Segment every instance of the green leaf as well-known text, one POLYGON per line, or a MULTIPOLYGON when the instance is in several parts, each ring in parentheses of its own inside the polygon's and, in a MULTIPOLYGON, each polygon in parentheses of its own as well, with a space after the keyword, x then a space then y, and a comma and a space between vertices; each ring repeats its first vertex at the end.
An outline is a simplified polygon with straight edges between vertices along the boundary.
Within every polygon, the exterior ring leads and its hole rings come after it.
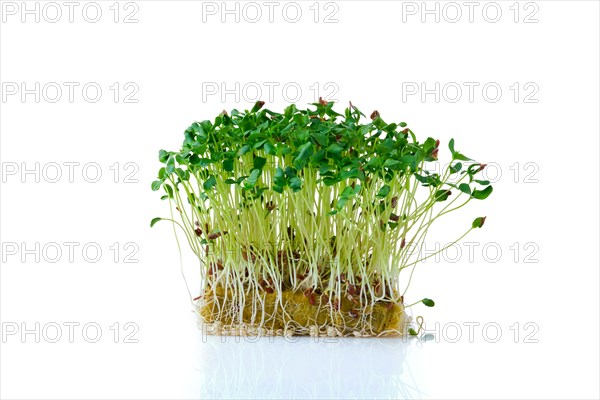
POLYGON ((453 156, 453 160, 470 161, 472 161, 472 159, 467 157, 464 155, 458 152, 455 152, 453 156))
POLYGON ((451 190, 441 189, 435 192, 434 197, 436 202, 446 201, 451 194, 451 190))
POLYGON ((274 177, 277 178, 284 179, 285 177, 285 176, 284 172, 282 168, 278 166, 275 171, 274 177))
POLYGON ((451 174, 454 174, 458 172, 462 169, 462 163, 458 162, 456 163, 450 167, 450 170, 451 174))
POLYGON ((475 180, 473 181, 481 185, 489 185, 490 183, 490 181, 486 180, 475 180))
POLYGON ((366 166, 374 169, 378 169, 380 168, 382 163, 380 158, 375 156, 376 157, 372 157, 367 163, 366 166))
POLYGON ((203 168, 204 168, 214 163, 214 161, 209 158, 200 158, 199 163, 198 165, 203 168))
POLYGON ((152 227, 159 221, 163 219, 159 217, 158 217, 156 218, 154 218, 151 220, 150 227, 152 227))
POLYGON ((432 186, 436 187, 441 184, 441 182, 438 175, 437 174, 433 174, 428 176, 422 176, 418 173, 414 173, 415 178, 420 182, 422 182, 424 187, 425 186, 432 186))
POLYGON ((234 168, 234 159, 225 159, 223 162, 223 169, 228 172, 233 172, 234 168))
POLYGON ((158 180, 152 182, 151 187, 153 191, 156 191, 161 188, 159 187, 162 185, 162 181, 158 180))
POLYGON ((169 198, 173 198, 173 189, 171 185, 166 183, 163 186, 163 187, 167 193, 169 197, 169 198))
POLYGON ((256 149, 260 149, 267 141, 268 140, 261 140, 254 144, 253 148, 256 149))
POLYGON ((390 186, 386 185, 385 185, 378 191, 379 192, 375 195, 380 198, 384 198, 389 194, 391 189, 390 186))
POLYGON ((472 228, 480 228, 483 226, 486 219, 486 217, 477 217, 472 223, 472 228))
POLYGON ((160 150, 159 153, 159 160, 161 163, 165 163, 167 160, 169 156, 168 152, 164 150, 160 150))
POLYGON ((294 177, 290 179, 290 186, 294 192, 298 192, 302 187, 302 180, 298 177, 294 177))
POLYGON ((467 171, 469 175, 474 175, 480 172, 484 169, 485 165, 475 163, 468 166, 467 171))
POLYGON ((176 162, 181 165, 187 165, 189 161, 180 154, 176 154, 175 157, 176 162))
POLYGON ((333 143, 327 147, 327 152, 334 154, 338 154, 342 152, 343 151, 343 147, 336 143, 333 143))
POLYGON ((435 302, 433 300, 426 298, 424 298, 421 302, 428 307, 433 307, 435 306, 435 302))
POLYGON ((208 179, 203 183, 203 189, 207 191, 213 188, 216 184, 217 183, 216 178, 214 175, 210 175, 208 179))
POLYGON ((394 159, 388 158, 390 159, 386 159, 383 165, 383 166, 388 168, 392 168, 392 169, 396 167, 400 164, 400 161, 394 159))
POLYGON ((243 155, 251 151, 251 146, 247 144, 245 144, 238 150, 237 155, 238 157, 243 155))
POLYGON ((493 189, 492 185, 488 186, 482 190, 473 190, 472 197, 476 199, 483 200, 487 198, 492 193, 493 189))
POLYGON ((310 159, 312 163, 317 164, 324 159, 326 154, 326 150, 325 149, 321 149, 312 155, 310 159))
POLYGON ((269 142, 266 142, 264 145, 264 150, 266 154, 273 155, 273 156, 277 155, 277 151, 274 145, 269 142))
POLYGON ((312 142, 307 142, 299 147, 299 153, 294 160, 294 166, 299 170, 303 168, 306 164, 306 163, 309 158, 313 153, 313 146, 312 142))
POLYGON ((278 148, 282 155, 286 155, 291 153, 292 151, 292 149, 288 146, 284 145, 286 144, 281 144, 278 148))
POLYGON ((294 104, 290 104, 289 106, 285 108, 284 113, 285 117, 290 118, 297 110, 296 105, 294 104))
POLYGON ((323 179, 323 183, 327 186, 332 186, 336 184, 339 180, 333 177, 324 177, 323 179))
POLYGON ((354 178, 358 177, 359 173, 359 169, 357 168, 353 168, 349 170, 342 170, 339 175, 340 177, 340 179, 345 180, 345 179, 354 178))
POLYGON ((455 160, 467 161, 471 161, 473 160, 469 158, 460 153, 454 149, 454 140, 453 138, 449 141, 449 145, 448 145, 452 155, 452 159, 455 160))
POLYGON ((418 335, 417 330, 416 332, 413 328, 409 328, 408 333, 409 331, 409 335, 413 336, 417 336, 418 335))
POLYGON ((339 196, 341 198, 349 198, 354 195, 354 191, 352 187, 347 185, 339 196))
POLYGON ((166 171, 169 175, 173 173, 175 170, 175 157, 171 156, 169 156, 166 163, 166 171))
POLYGON ((187 177, 186 172, 182 169, 177 167, 175 171, 177 176, 182 180, 187 180, 186 177, 187 177))
POLYGON ((325 133, 321 132, 313 132, 312 134, 315 139, 320 146, 326 147, 328 144, 328 137, 325 133))
POLYGON ((287 178, 291 178, 297 176, 297 170, 294 168, 290 166, 287 166, 284 171, 287 178))
POLYGON ((395 123, 391 123, 389 124, 382 129, 389 133, 393 133, 396 129, 398 125, 395 123))
POLYGON ((258 169, 253 169, 248 177, 245 182, 244 186, 248 187, 252 187, 255 186, 260 175, 261 171, 258 169))
POLYGON ((463 183, 459 185, 458 188, 460 191, 466 194, 471 194, 470 186, 468 184, 464 183, 463 183))
POLYGON ((200 159, 198 155, 196 154, 194 154, 189 157, 189 163, 193 165, 198 165, 200 163, 200 159))
POLYGON ((254 169, 262 169, 266 163, 266 158, 260 157, 255 157, 254 160, 253 165, 254 169))

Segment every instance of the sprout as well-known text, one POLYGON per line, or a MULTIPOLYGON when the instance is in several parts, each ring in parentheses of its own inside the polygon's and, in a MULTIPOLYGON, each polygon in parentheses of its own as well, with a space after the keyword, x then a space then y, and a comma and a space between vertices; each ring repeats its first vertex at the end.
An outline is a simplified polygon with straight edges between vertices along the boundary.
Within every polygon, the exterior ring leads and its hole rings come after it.
MULTIPOLYGON (((181 151, 159 151, 159 160, 162 164, 151 190, 162 190, 171 207, 171 218, 153 218, 151 226, 161 220, 172 221, 175 230, 182 233, 200 262, 201 294, 193 300, 203 322, 212 326, 212 333, 261 334, 302 334, 347 336, 403 335, 410 332, 405 309, 419 303, 432 308, 434 301, 427 298, 406 306, 403 301, 416 265, 435 254, 423 258, 419 250, 434 222, 474 200, 483 200, 492 193, 492 185, 475 177, 485 168, 454 149, 454 138, 448 143, 452 161, 437 174, 426 167, 438 159, 440 141, 429 137, 421 143, 406 123, 386 123, 376 110, 368 118, 352 104, 341 114, 333 110, 334 103, 321 100, 303 111, 292 104, 282 114, 263 108, 265 102, 257 102, 251 110, 222 112, 212 121, 194 122, 185 132, 181 151)), ((457 240, 440 250, 444 250, 484 223, 486 217, 479 217, 465 227, 457 240)))

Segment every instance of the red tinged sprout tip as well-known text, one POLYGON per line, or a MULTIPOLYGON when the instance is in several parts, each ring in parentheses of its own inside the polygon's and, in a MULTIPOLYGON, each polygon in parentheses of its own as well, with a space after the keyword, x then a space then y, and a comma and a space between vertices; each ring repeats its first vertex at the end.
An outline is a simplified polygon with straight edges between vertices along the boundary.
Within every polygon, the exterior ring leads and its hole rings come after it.
POLYGON ((472 223, 472 228, 481 228, 484 224, 487 217, 477 217, 472 223))
POLYGON ((353 296, 358 295, 360 292, 360 288, 356 288, 358 287, 350 283, 350 285, 348 285, 348 293, 353 296))
POLYGON ((223 231, 221 232, 217 232, 209 235, 208 238, 209 240, 213 240, 218 238, 223 235, 225 235, 229 232, 227 231, 223 231))
POLYGON ((261 109, 265 104, 265 102, 263 101, 257 101, 254 106, 252 111, 256 112, 257 111, 261 109))

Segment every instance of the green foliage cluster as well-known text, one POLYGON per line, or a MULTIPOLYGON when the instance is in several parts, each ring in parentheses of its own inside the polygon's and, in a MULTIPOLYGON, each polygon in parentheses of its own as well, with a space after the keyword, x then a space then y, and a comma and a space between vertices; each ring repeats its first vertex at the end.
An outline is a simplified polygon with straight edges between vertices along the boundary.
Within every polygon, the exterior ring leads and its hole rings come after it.
MULTIPOLYGON (((341 114, 334 110, 334 103, 320 100, 307 109, 299 109, 293 104, 280 113, 264 108, 264 102, 257 102, 251 110, 223 112, 212 121, 195 122, 185 130, 183 144, 179 151, 160 150, 158 159, 162 165, 151 189, 165 191, 162 198, 170 201, 172 214, 170 218, 154 218, 151 225, 162 219, 170 220, 181 228, 201 264, 202 275, 210 285, 246 286, 252 284, 280 291, 287 284, 292 290, 309 288, 319 293, 344 296, 350 287, 361 286, 361 304, 379 301, 401 301, 403 293, 400 287, 400 272, 423 261, 418 250, 432 224, 445 214, 457 210, 473 200, 484 200, 493 192, 490 182, 477 178, 486 165, 477 163, 457 150, 453 138, 447 143, 452 161, 438 174, 426 166, 437 161, 441 141, 429 137, 420 142, 405 122, 386 122, 376 110, 368 117, 352 104, 341 114)), ((468 232, 483 225, 486 217, 479 217, 466 227, 468 232)), ((422 304, 433 306, 433 300, 423 299, 422 304)), ((411 272, 404 284, 410 283, 411 272)))

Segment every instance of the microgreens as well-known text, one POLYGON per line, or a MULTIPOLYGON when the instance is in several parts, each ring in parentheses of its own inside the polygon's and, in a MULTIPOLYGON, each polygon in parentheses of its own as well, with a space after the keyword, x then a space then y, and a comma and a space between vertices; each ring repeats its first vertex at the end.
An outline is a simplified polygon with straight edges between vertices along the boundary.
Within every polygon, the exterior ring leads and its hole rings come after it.
MULTIPOLYGON (((484 200, 493 192, 490 183, 476 178, 486 165, 477 163, 455 149, 454 138, 448 142, 452 162, 438 174, 427 170, 427 165, 438 160, 440 141, 430 137, 421 142, 404 122, 386 123, 376 110, 368 118, 352 104, 341 114, 333 110, 334 103, 321 100, 310 109, 299 109, 292 103, 281 114, 264 108, 264 102, 257 102, 251 110, 223 112, 212 121, 195 122, 185 130, 182 149, 175 152, 160 150, 159 161, 163 164, 151 189, 165 191, 163 196, 171 205, 171 218, 153 218, 151 226, 161 219, 172 221, 181 230, 200 263, 203 291, 197 305, 204 321, 231 326, 251 326, 273 330, 293 328, 296 333, 307 333, 313 325, 320 331, 333 329, 340 334, 355 332, 366 335, 408 331, 396 325, 405 318, 395 319, 386 314, 388 309, 404 316, 404 296, 416 265, 432 255, 422 257, 419 250, 434 222, 474 200, 484 200)), ((472 230, 483 226, 486 217, 479 217, 465 227, 458 239, 442 249, 454 244, 472 230)), ((426 298, 417 302, 432 308, 434 300, 426 298)))

